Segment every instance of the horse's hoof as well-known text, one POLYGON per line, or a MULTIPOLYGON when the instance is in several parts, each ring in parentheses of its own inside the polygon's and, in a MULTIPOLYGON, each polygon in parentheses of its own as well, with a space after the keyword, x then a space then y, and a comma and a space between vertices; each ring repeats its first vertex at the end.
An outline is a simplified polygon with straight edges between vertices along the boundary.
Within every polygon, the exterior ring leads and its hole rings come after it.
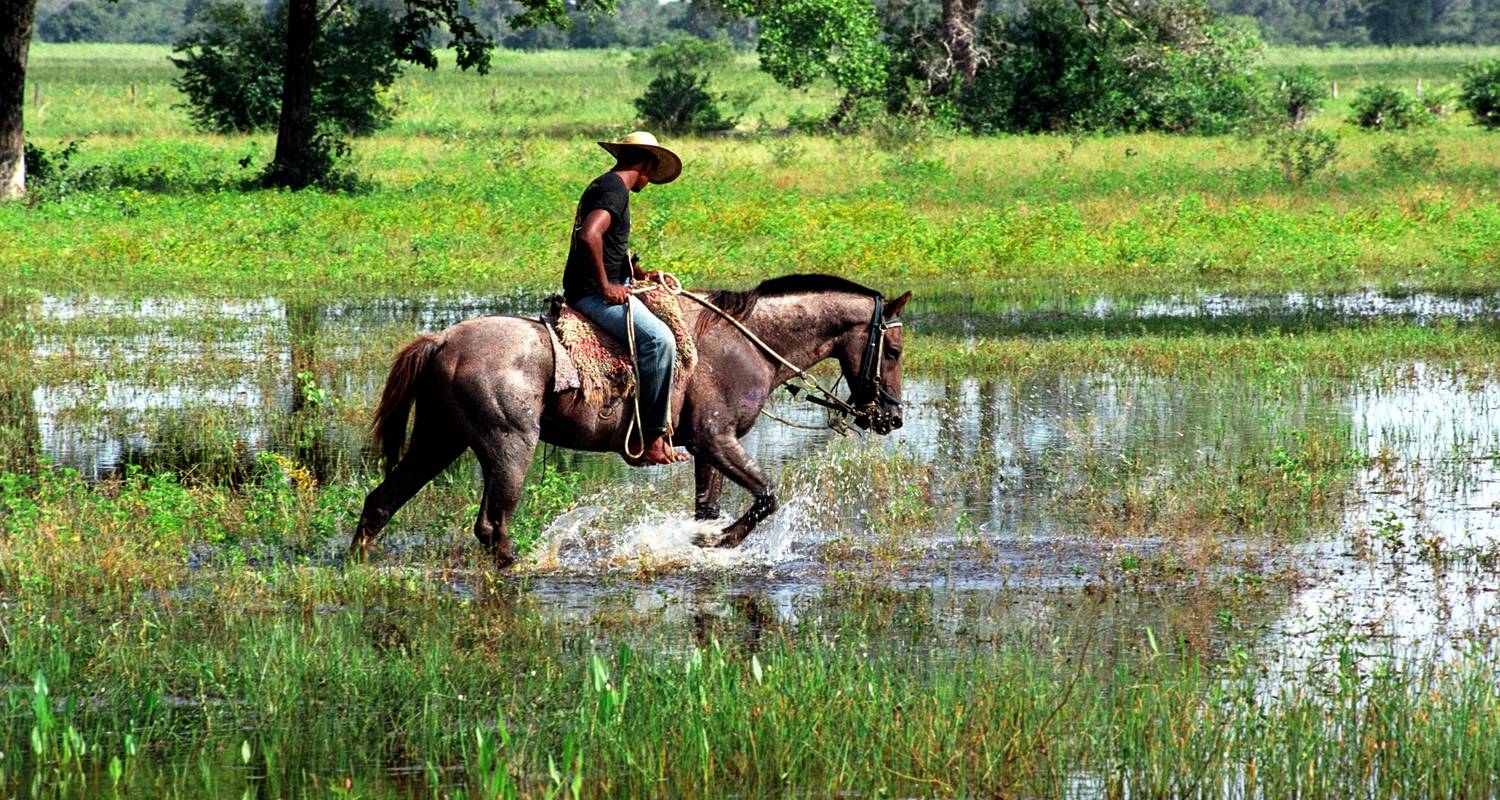
POLYGON ((694 544, 702 548, 733 548, 738 546, 745 537, 747 533, 738 533, 732 528, 716 532, 705 532, 697 534, 694 538, 694 544))
POLYGON ((373 539, 356 537, 351 542, 348 552, 348 563, 355 564, 364 564, 371 561, 375 548, 373 539))
POLYGON ((702 548, 706 548, 715 547, 722 536, 720 532, 705 532, 694 534, 692 541, 695 546, 702 548))
POLYGON ((503 548, 491 548, 490 555, 496 568, 501 570, 511 567, 517 560, 512 549, 508 547, 503 548))

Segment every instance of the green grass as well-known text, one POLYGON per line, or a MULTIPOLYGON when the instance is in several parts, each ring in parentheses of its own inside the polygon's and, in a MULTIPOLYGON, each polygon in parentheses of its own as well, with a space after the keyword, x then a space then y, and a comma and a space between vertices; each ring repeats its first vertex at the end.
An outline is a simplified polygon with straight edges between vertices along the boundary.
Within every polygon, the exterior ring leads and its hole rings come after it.
MULTIPOLYGON (((1357 132, 1331 110, 1316 124, 1341 128, 1343 158, 1330 171, 1294 187, 1264 167, 1258 140, 1148 135, 1069 139, 1048 136, 923 139, 915 149, 885 150, 882 137, 684 139, 676 141, 689 166, 678 184, 648 189, 637 201, 634 243, 650 264, 675 271, 696 285, 737 284, 792 271, 833 271, 895 291, 959 293, 1033 305, 1200 290, 1338 290, 1364 286, 1494 291, 1500 234, 1500 154, 1493 137, 1456 118, 1423 135, 1439 148, 1439 167, 1417 175, 1380 170, 1373 154, 1390 136, 1357 132)), ((51 292, 278 294, 321 298, 545 290, 556 285, 576 193, 608 160, 591 141, 635 126, 628 102, 642 82, 622 53, 503 54, 490 76, 410 71, 391 92, 402 105, 393 128, 356 143, 353 165, 374 187, 357 196, 240 191, 233 188, 271 154, 269 136, 219 137, 193 133, 177 103, 163 49, 41 45, 29 76, 42 90, 44 108, 28 110, 31 139, 48 148, 85 136, 75 169, 104 168, 114 188, 0 210, 0 272, 9 284, 51 292)), ((746 62, 729 72, 725 85, 759 87, 767 122, 828 97, 777 90, 746 62)))
POLYGON ((1079 782, 1109 794, 1343 797, 1356 782, 1375 796, 1485 796, 1495 791, 1500 719, 1494 662, 1481 653, 1404 667, 1381 661, 1368 670, 1348 658, 1358 644, 1334 634, 1323 653, 1341 667, 1269 674, 1235 646, 1208 653, 1166 628, 1115 633, 1100 628, 1112 601, 1093 601, 1041 630, 984 641, 933 642, 920 605, 860 593, 825 598, 839 618, 744 641, 692 640, 674 652, 595 644, 630 623, 602 623, 582 631, 547 621, 524 597, 497 585, 472 600, 446 595, 437 581, 354 570, 344 574, 293 572, 219 577, 169 604, 104 596, 85 608, 24 593, 14 607, 28 627, 12 631, 3 659, 7 673, 27 677, 0 691, 9 721, 0 739, 7 755, 0 785, 22 792, 36 781, 45 796, 76 796, 89 788, 164 797, 238 795, 260 783, 273 796, 399 796, 431 792, 450 797, 565 796, 706 796, 841 792, 926 796, 978 794, 1056 796, 1079 782), (910 639, 891 641, 877 632, 893 625, 910 630, 910 639))
MULTIPOLYGON (((371 185, 353 195, 240 190, 272 148, 268 135, 216 137, 190 131, 162 47, 35 46, 28 98, 29 138, 49 149, 83 139, 69 173, 103 184, 0 209, 0 773, 0 793, 45 796, 570 796, 741 795, 1055 796, 1074 789, 1111 796, 1452 796, 1494 796, 1500 767, 1500 707, 1493 650, 1388 660, 1353 631, 1326 631, 1311 662, 1284 667, 1260 638, 1297 586, 1295 564, 1275 572, 1259 559, 1338 529, 1366 463, 1342 405, 1350 387, 1398 385, 1418 374, 1477 383, 1494 378, 1500 344, 1493 325, 1275 320, 1133 322, 1040 316, 972 338, 950 319, 1010 306, 1064 306, 1203 291, 1500 290, 1500 140, 1456 117, 1411 139, 1438 147, 1438 167, 1418 173, 1383 170, 1375 154, 1391 138, 1344 125, 1346 97, 1369 80, 1443 82, 1493 49, 1269 51, 1270 63, 1312 63, 1340 82, 1341 98, 1313 123, 1340 134, 1343 156, 1330 170, 1294 187, 1262 165, 1260 141, 1230 137, 928 137, 894 148, 887 133, 841 138, 761 135, 797 115, 827 113, 832 92, 785 93, 741 58, 719 86, 758 92, 736 137, 680 140, 685 177, 637 198, 635 243, 651 266, 673 269, 695 286, 740 285, 789 271, 835 271, 894 293, 910 288, 943 329, 908 328, 911 374, 982 382, 988 397, 1024 398, 1036 381, 1108 380, 1113 390, 1168 404, 1102 452, 1090 413, 1033 461, 962 452, 928 463, 902 452, 845 444, 783 470, 782 490, 807 502, 812 523, 839 532, 810 564, 822 589, 784 618, 734 575, 653 578, 661 564, 579 579, 607 595, 582 622, 554 609, 545 571, 488 572, 469 541, 476 491, 472 463, 459 462, 405 508, 392 535, 408 542, 386 566, 344 568, 333 561, 376 472, 360 441, 390 352, 414 331, 408 316, 319 317, 339 301, 535 295, 556 286, 576 193, 608 161, 592 140, 634 127, 630 100, 644 84, 624 53, 498 53, 492 76, 410 71, 392 90, 397 123, 356 145, 352 165, 371 185), (1019 591, 966 510, 1020 471, 1049 478, 1027 510, 1070 520, 1091 540, 1151 548, 1102 561, 1084 590, 1019 591), (98 482, 39 463, 38 387, 80 388, 58 419, 151 439, 141 467, 98 482), (931 574, 933 556, 910 541, 951 527, 974 575, 993 570, 1006 588, 942 600, 944 587, 896 589, 903 576, 931 574), (267 398, 259 407, 108 408, 97 390, 113 381, 148 390, 251 384, 267 398), (270 323, 196 311, 138 319, 108 301, 166 294, 200 299, 269 298, 270 323), (76 319, 43 319, 34 305, 46 293, 102 298, 76 319), (672 614, 642 601, 684 586, 693 602, 672 614), (1157 430, 1187 406, 1200 415, 1190 431, 1157 430), (242 431, 264 428, 271 450, 251 458, 242 431)), ((613 503, 614 464, 563 461, 562 472, 539 464, 516 528, 523 547, 559 512, 581 502, 613 503)), ((656 487, 687 504, 687 472, 656 487)), ((1462 464, 1486 457, 1481 441, 1453 447, 1462 464)), ((980 440, 1009 434, 993 418, 979 423, 980 440)))

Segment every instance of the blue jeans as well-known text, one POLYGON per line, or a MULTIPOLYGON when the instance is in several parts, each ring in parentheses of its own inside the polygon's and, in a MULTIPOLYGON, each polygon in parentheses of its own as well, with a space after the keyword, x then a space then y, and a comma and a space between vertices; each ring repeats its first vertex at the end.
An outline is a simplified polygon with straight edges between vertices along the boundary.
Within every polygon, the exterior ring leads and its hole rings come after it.
MULTIPOLYGON (((641 425, 648 440, 664 434, 670 426, 671 389, 676 357, 675 339, 669 327, 652 314, 635 296, 628 298, 633 318, 640 375, 637 379, 642 415, 641 425)), ((592 294, 570 302, 573 308, 597 324, 624 345, 628 342, 626 328, 626 305, 608 305, 601 294, 592 294)))

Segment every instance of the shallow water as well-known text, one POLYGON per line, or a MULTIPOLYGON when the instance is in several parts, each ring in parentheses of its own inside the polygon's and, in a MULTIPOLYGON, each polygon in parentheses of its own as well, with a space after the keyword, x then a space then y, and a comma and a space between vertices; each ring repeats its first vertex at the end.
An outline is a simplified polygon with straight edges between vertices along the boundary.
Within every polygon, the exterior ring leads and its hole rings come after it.
MULTIPOLYGON (((1150 495, 1228 463, 1273 451, 1309 431, 1329 432, 1376 462, 1307 541, 1244 537, 1186 567, 1210 578, 1251 571, 1294 571, 1289 590, 1259 602, 1251 616, 1265 650, 1303 661, 1322 657, 1331 642, 1355 641, 1366 651, 1451 648, 1490 640, 1497 621, 1495 565, 1500 552, 1500 432, 1495 423, 1500 387, 1419 369, 1399 382, 1286 380, 1273 385, 1227 384, 1223 380, 1166 379, 1137 371, 1076 376, 1043 375, 1022 381, 907 379, 905 427, 891 437, 842 437, 762 422, 745 446, 781 486, 782 508, 739 550, 701 550, 692 540, 705 526, 690 519, 691 470, 626 471, 609 457, 584 457, 621 480, 553 522, 531 562, 521 567, 536 594, 564 617, 586 619, 597 608, 623 603, 664 620, 733 613, 734 598, 753 600, 768 617, 790 623, 816 611, 820 597, 846 575, 875 575, 898 591, 926 592, 953 629, 964 626, 964 608, 1003 594, 1048 598, 1089 585, 1127 585, 1142 593, 1184 579, 1133 573, 1133 565, 1160 558, 1189 563, 1205 548, 1190 529, 1112 528, 1084 500, 1111 503, 1127 488, 1150 495)), ((394 348, 415 330, 437 329, 475 314, 535 309, 535 297, 507 296, 307 306, 267 299, 221 302, 177 299, 45 298, 31 309, 33 380, 25 389, 40 451, 60 464, 100 477, 131 461, 184 471, 246 461, 263 448, 346 464, 368 458, 362 429, 394 348)), ((1171 298, 1128 306, 1099 303, 1069 310, 976 312, 956 303, 909 314, 912 330, 981 335, 1192 325, 1295 330, 1397 318, 1423 323, 1489 323, 1500 317, 1500 298, 1363 295, 1171 298)), ((771 410, 798 423, 818 424, 823 412, 777 395, 771 410)), ((735 509, 744 499, 731 491, 725 507, 735 509)))

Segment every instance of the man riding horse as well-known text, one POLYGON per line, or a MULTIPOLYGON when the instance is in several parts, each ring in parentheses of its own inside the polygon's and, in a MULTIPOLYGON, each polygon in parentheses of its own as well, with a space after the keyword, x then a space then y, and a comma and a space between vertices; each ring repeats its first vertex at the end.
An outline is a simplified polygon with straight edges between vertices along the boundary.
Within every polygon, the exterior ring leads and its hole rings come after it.
POLYGON ((657 273, 646 274, 629 255, 628 239, 630 230, 629 193, 640 191, 650 183, 668 184, 681 173, 681 160, 672 151, 660 146, 652 134, 643 131, 631 133, 618 141, 598 143, 617 159, 613 167, 588 185, 577 207, 563 279, 564 297, 570 305, 623 343, 628 337, 627 327, 633 322, 638 368, 637 385, 645 450, 632 464, 670 464, 688 460, 689 456, 675 450, 669 442, 672 385, 677 344, 669 327, 652 314, 642 302, 630 294, 630 281, 658 277, 657 273))
MULTIPOLYGON (((602 145, 618 159, 613 169, 590 185, 580 202, 564 281, 567 298, 616 337, 626 338, 626 308, 631 308, 641 364, 641 424, 650 440, 643 463, 672 463, 682 460, 665 438, 670 428, 695 461, 695 517, 718 520, 725 480, 745 489, 752 504, 720 530, 694 539, 701 546, 736 547, 779 505, 774 486, 741 445, 777 387, 798 378, 819 404, 852 418, 857 426, 883 435, 901 427, 902 310, 912 296, 909 291, 889 301, 881 292, 834 275, 804 274, 771 278, 750 289, 689 292, 683 323, 695 333, 698 365, 683 381, 674 403, 671 381, 676 343, 665 325, 628 295, 628 280, 649 277, 635 268, 627 255, 629 192, 677 178, 681 161, 648 134, 637 133, 602 145), (815 364, 834 360, 851 393, 842 401, 807 373, 815 364)), ((374 416, 372 432, 386 463, 386 478, 368 494, 350 545, 351 555, 365 558, 395 511, 468 449, 480 465, 484 483, 473 533, 501 567, 516 559, 509 532, 538 443, 594 452, 626 450, 632 427, 622 396, 595 397, 558 386, 555 338, 541 319, 486 314, 413 339, 395 356, 374 416)))

